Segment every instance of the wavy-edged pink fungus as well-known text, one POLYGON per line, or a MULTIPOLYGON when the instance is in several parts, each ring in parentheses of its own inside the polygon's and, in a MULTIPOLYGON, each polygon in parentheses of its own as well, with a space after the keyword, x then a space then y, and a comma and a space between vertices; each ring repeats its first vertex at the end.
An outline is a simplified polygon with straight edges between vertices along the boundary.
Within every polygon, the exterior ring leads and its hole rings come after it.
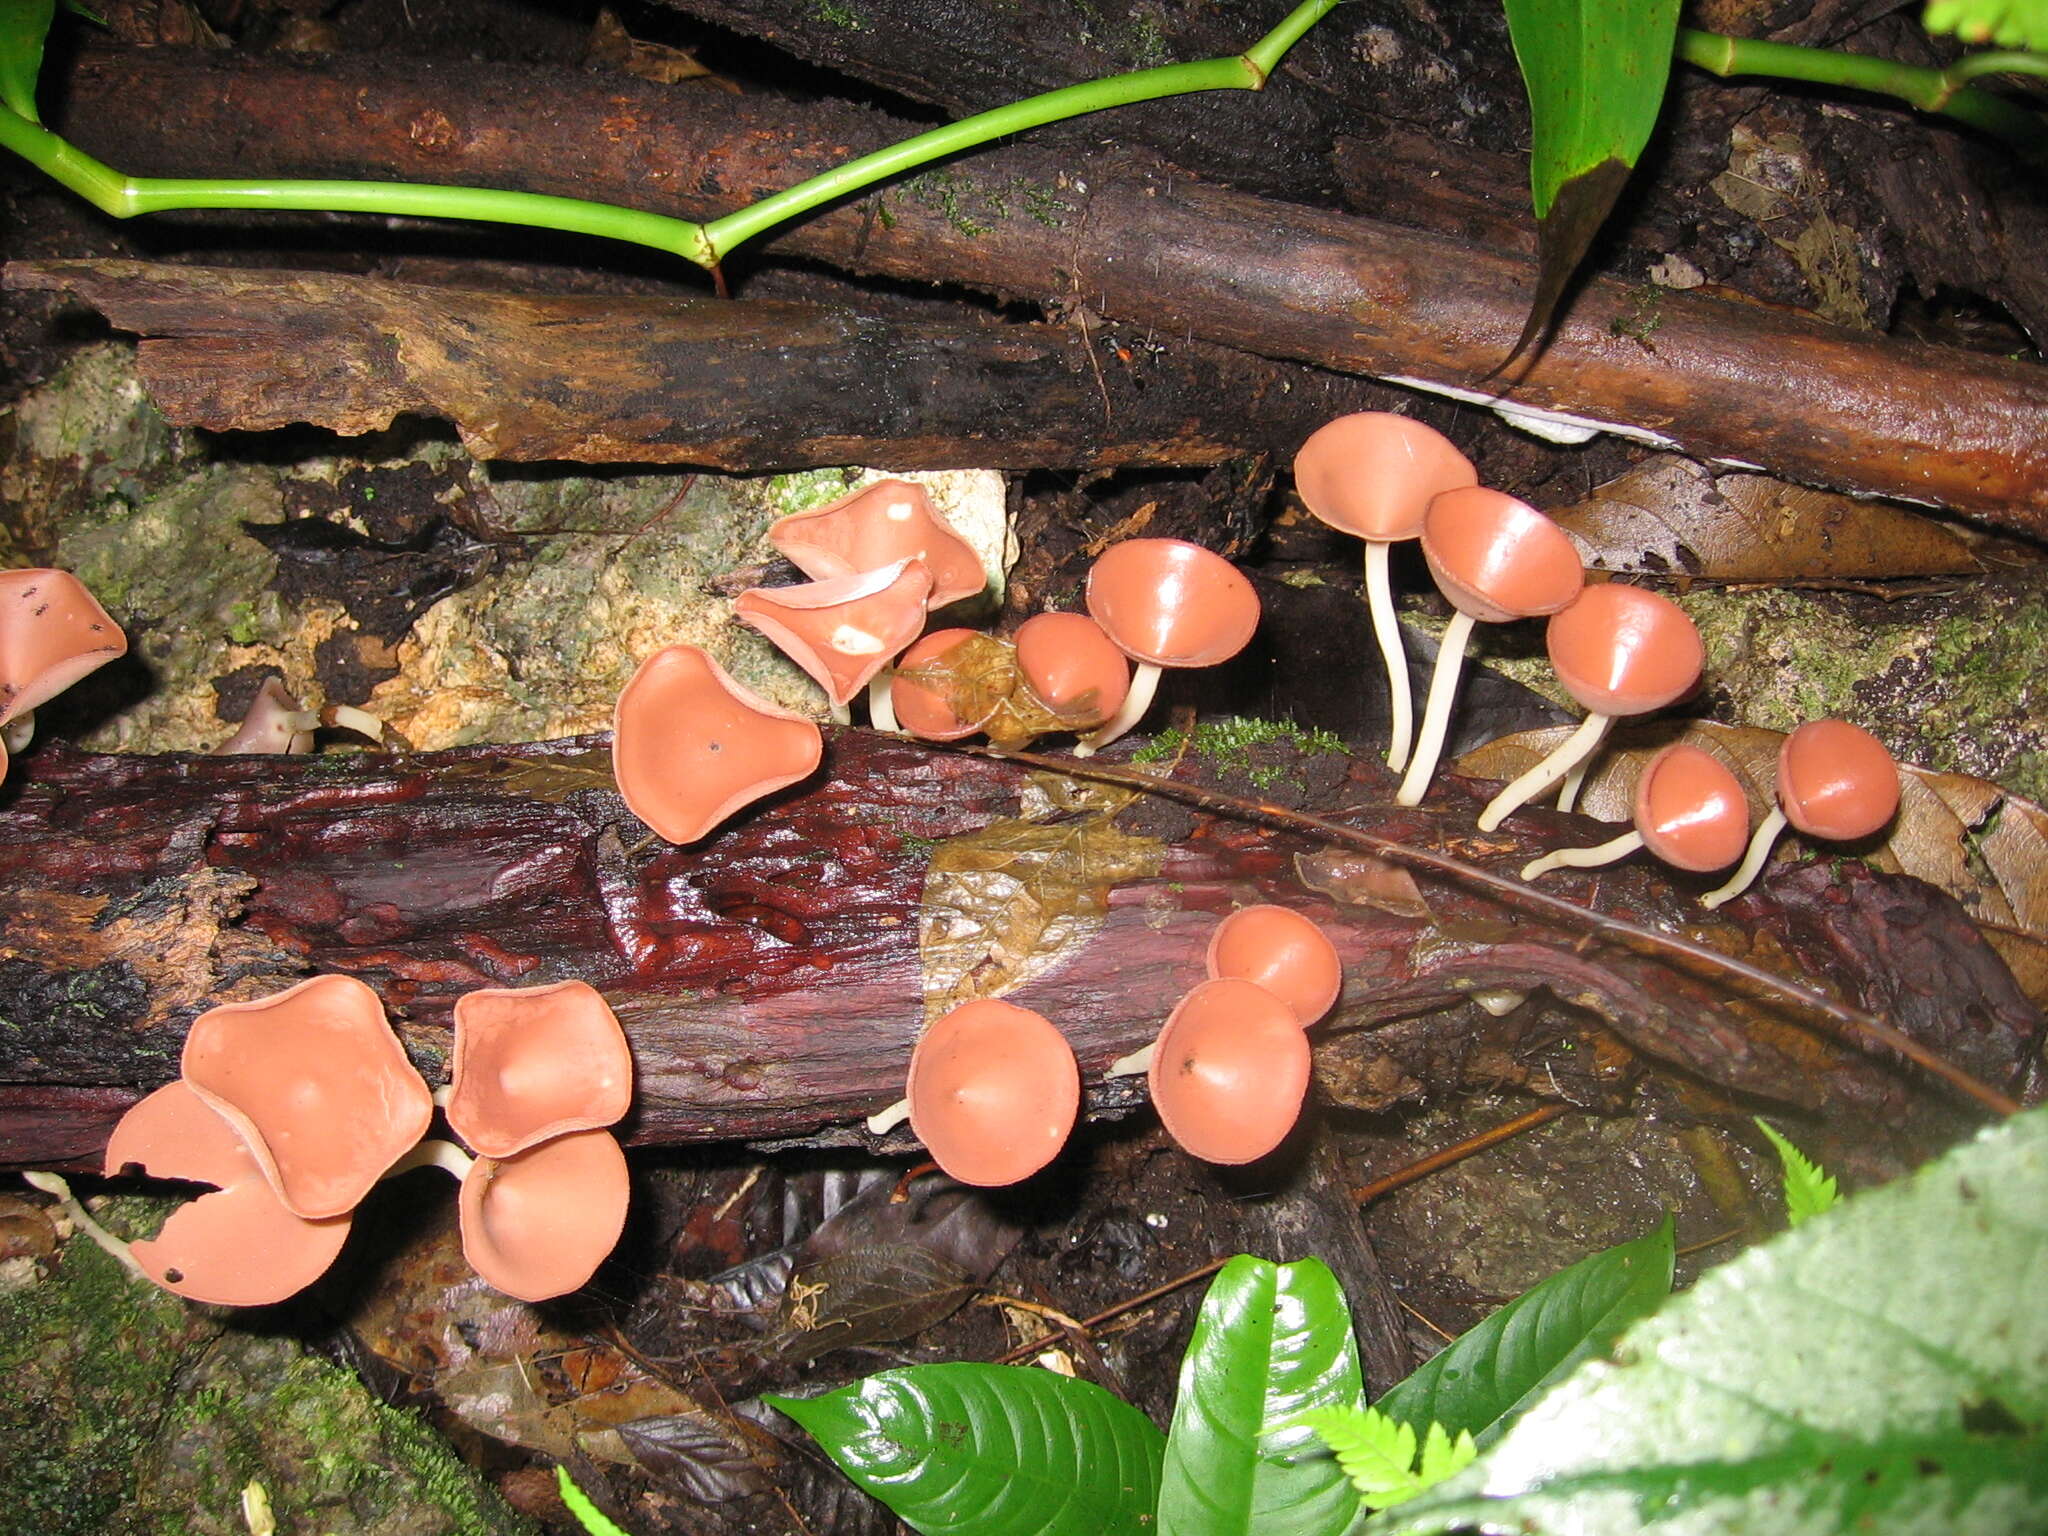
POLYGON ((629 1046, 618 1020, 596 989, 578 979, 532 988, 482 988, 465 993, 455 1001, 451 1085, 444 1109, 450 1125, 472 1151, 496 1159, 508 1159, 542 1142, 568 1133, 611 1126, 626 1114, 631 1104, 633 1069, 629 1046))
POLYGON ((212 755, 269 755, 302 754, 312 751, 315 730, 320 722, 320 711, 302 708, 275 673, 265 677, 234 734, 213 750, 212 755))
POLYGON ((1550 618, 1545 642, 1558 681, 1589 714, 1578 728, 1544 758, 1503 788, 1476 819, 1479 830, 1491 832, 1511 813, 1542 793, 1596 751, 1616 717, 1654 712, 1678 700, 1696 686, 1704 663, 1703 643, 1691 619, 1672 600, 1642 588, 1609 583, 1586 587, 1575 602, 1550 618))
POLYGON ((1789 734, 1780 748, 1777 777, 1777 806, 1759 823, 1740 866, 1726 884, 1702 898, 1702 905, 1712 910, 1741 893, 1755 880, 1788 822, 1806 836, 1832 841, 1851 841, 1870 836, 1889 823, 1899 807, 1900 785, 1898 766, 1886 748, 1870 733, 1846 721, 1826 719, 1808 722, 1789 734))
POLYGON ((1122 706, 1132 685, 1130 660, 1094 618, 1083 613, 1043 612, 1025 621, 1014 634, 1018 671, 1033 700, 1067 729, 1088 730, 1110 720, 1122 706))
POLYGON ((1221 1164, 1248 1164, 1277 1148, 1298 1120, 1310 1073, 1310 1049, 1302 1023, 1285 1001, 1253 982, 1226 977, 1197 985, 1175 1008, 1156 1041, 1148 1078, 1152 1100, 1168 1133, 1187 1152, 1204 1161, 1221 1164))
POLYGON ((1420 804, 1433 776, 1447 733, 1449 714, 1472 629, 1477 622, 1499 623, 1556 613, 1571 604, 1583 588, 1583 567, 1575 546, 1557 524, 1531 506, 1496 490, 1475 486, 1445 492, 1430 502, 1421 538, 1423 554, 1443 594, 1457 608, 1442 637, 1415 752, 1395 798, 1401 806, 1420 804))
POLYGON ((905 560, 874 570, 789 587, 748 589, 735 600, 734 615, 766 636, 823 688, 839 719, 854 696, 918 636, 924 625, 927 599, 932 590, 932 574, 919 560, 905 560))
POLYGON ((902 654, 890 679, 890 717, 913 736, 936 741, 959 740, 982 729, 1001 707, 1015 675, 1008 643, 967 628, 947 628, 924 635, 902 654), (995 675, 985 687, 983 678, 965 675, 959 663, 973 655, 978 670, 991 670, 995 675), (941 686, 915 675, 921 668, 945 678, 941 686), (1000 658, 992 668, 983 668, 984 657, 1000 658))
POLYGON ((197 1017, 188 1034, 182 1054, 182 1079, 238 1132, 281 1200, 296 1215, 309 1219, 337 1216, 353 1208, 401 1155, 421 1139, 432 1116, 432 1096, 391 1030, 376 992, 352 976, 325 974, 268 997, 211 1008, 197 1017))
POLYGON ((128 1244, 130 1256, 156 1284, 194 1301, 235 1306, 257 1306, 281 1301, 316 1280, 335 1260, 352 1225, 349 1212, 311 1220, 292 1213, 278 1197, 257 1157, 237 1129, 183 1081, 172 1081, 135 1104, 116 1126, 105 1153, 105 1173, 117 1176, 132 1165, 153 1178, 189 1181, 217 1186, 172 1213, 155 1238, 128 1244))
POLYGON ((464 1174, 459 1199, 459 1219, 466 1261, 493 1287, 526 1302, 542 1301, 581 1288, 616 1245, 623 1230, 630 1194, 630 1179, 623 1152, 611 1132, 595 1128, 556 1136, 507 1158, 478 1157, 464 1174))
POLYGON ((1389 770, 1400 772, 1407 762, 1413 730, 1411 694, 1405 652, 1391 594, 1388 557, 1393 544, 1419 537, 1428 503, 1441 493, 1478 484, 1473 464, 1441 433, 1408 417, 1382 412, 1362 412, 1339 417, 1313 432, 1297 452, 1293 466, 1296 490, 1307 509, 1324 524, 1365 540, 1364 577, 1369 614, 1388 677, 1390 716, 1389 770))
POLYGON ((934 506, 924 486, 892 477, 862 487, 826 505, 777 519, 767 535, 774 547, 814 581, 861 574, 914 559, 930 571, 931 587, 926 603, 932 610, 982 592, 988 577, 978 554, 934 506))
POLYGON ((1206 968, 1209 979, 1231 978, 1254 982, 1285 1002, 1305 1030, 1322 1018, 1334 1004, 1342 988, 1342 966, 1335 947, 1320 927, 1298 911, 1272 903, 1242 907, 1225 918, 1214 930, 1206 954, 1206 968))
POLYGON ((1108 721, 1076 747, 1076 756, 1088 757, 1130 730, 1151 706, 1163 667, 1210 667, 1232 658, 1251 640, 1260 618, 1260 603, 1248 580, 1226 560, 1201 546, 1175 539, 1132 539, 1111 547, 1094 562, 1086 583, 1086 609, 1113 641, 1137 664, 1124 703, 1108 721))
POLYGON ((916 1046, 909 1069, 906 1095, 911 1128, 943 1171, 962 1183, 983 1186, 1008 1185, 1028 1177, 1052 1161, 1068 1138, 1080 1110, 1080 1077, 1073 1051, 1059 1031, 1040 1014, 996 999, 980 999, 961 1005, 930 1026, 916 1046))
POLYGON ((33 731, 33 711, 100 666, 127 653, 127 637, 79 579, 68 571, 45 568, 0 570, 0 727, 7 728, 4 748, 0 748, 0 774, 5 772, 7 755, 24 747, 33 731))
POLYGON ((822 758, 822 736, 815 722, 763 700, 733 680, 701 648, 676 644, 648 656, 622 691, 615 709, 612 760, 615 779, 629 809, 668 843, 683 844, 700 840, 741 808, 814 773, 822 758))
POLYGON ((1712 754, 1686 743, 1675 743, 1656 754, 1643 769, 1634 789, 1632 830, 1598 846, 1558 849, 1527 863, 1520 873, 1525 882, 1560 867, 1593 868, 1616 862, 1643 847, 1664 863, 1688 872, 1704 873, 1728 867, 1741 855, 1749 835, 1749 811, 1743 788, 1731 770, 1712 754))

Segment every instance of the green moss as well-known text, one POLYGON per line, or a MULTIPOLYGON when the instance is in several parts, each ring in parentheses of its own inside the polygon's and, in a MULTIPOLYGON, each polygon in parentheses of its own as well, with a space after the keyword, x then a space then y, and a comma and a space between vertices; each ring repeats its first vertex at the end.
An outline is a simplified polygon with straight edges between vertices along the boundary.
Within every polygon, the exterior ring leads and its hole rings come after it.
POLYGON ((772 476, 760 483, 773 516, 786 516, 825 504, 847 493, 854 477, 841 468, 827 468, 772 476))
POLYGON ((812 0, 811 13, 825 24, 849 31, 860 31, 866 26, 865 20, 857 10, 839 0, 812 0))
POLYGON ((952 171, 937 170, 922 173, 903 182, 901 190, 921 205, 938 214, 955 230, 970 240, 988 232, 991 226, 970 215, 966 206, 969 195, 977 196, 984 210, 996 218, 1006 217, 1007 208, 998 192, 995 203, 991 204, 988 192, 952 171))
POLYGON ((1348 750, 1339 738, 1324 730, 1301 727, 1293 722, 1233 717, 1198 724, 1191 735, 1170 727, 1133 753, 1133 762, 1171 761, 1186 750, 1213 764, 1219 771, 1242 773, 1258 788, 1267 788, 1287 774, 1286 763, 1253 762, 1252 749, 1278 744, 1302 755, 1343 754, 1348 750))

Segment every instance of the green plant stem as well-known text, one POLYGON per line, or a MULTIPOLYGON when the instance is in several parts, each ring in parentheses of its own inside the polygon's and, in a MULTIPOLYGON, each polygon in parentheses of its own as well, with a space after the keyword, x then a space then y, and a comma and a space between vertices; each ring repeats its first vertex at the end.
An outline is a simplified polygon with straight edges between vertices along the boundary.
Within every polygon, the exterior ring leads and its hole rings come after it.
MULTIPOLYGON (((1677 56, 1683 61, 1721 77, 1751 75, 1796 80, 1890 96, 1923 111, 1944 114, 2008 142, 2029 160, 2040 164, 2048 153, 2041 117, 1997 95, 1968 86, 1971 75, 2018 67, 2013 65, 1970 68, 1968 59, 1944 71, 1839 51, 1745 39, 1681 28, 1677 40, 1677 56)), ((2036 59, 2040 56, 2020 54, 1995 57, 2036 59)))

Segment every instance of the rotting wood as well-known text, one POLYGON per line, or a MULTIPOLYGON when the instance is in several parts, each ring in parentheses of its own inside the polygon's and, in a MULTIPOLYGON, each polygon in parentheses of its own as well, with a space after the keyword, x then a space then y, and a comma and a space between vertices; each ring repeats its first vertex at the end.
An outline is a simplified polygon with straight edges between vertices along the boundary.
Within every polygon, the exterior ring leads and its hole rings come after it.
MULTIPOLYGON (((1216 917, 1246 900, 1292 900, 1328 927, 1346 962, 1347 990, 1329 1030, 1346 1031, 1443 1007, 1473 990, 1547 988, 1603 1017, 1633 1045, 1725 1086, 1868 1118, 1896 1129, 1950 1107, 1909 1076, 1806 1031, 1699 972, 1610 948, 1474 890, 1424 877, 1425 910, 1382 911, 1323 865, 1308 889, 1297 862, 1314 844, 1149 797, 1018 812, 1033 781, 1022 768, 850 730, 832 733, 824 777, 691 849, 646 840, 611 788, 603 738, 411 755, 280 759, 86 756, 51 747, 16 764, 0 836, 0 1162, 87 1161, 128 1096, 170 1078, 188 1022, 203 1005, 263 994, 317 969, 359 974, 391 1004, 414 1059, 438 1078, 452 999, 469 988, 583 977, 605 991, 632 1038, 640 1081, 626 1135, 643 1144, 811 1136, 856 1140, 850 1122, 893 1099, 930 1000, 991 988, 1058 1021, 1089 1076, 1146 1040, 1196 980, 1216 917)), ((2011 1082, 2040 1021, 1953 902, 1917 882, 1880 877, 1854 864, 1792 869, 1739 911, 1703 921, 1685 893, 1647 866, 1576 877, 1581 897, 1634 920, 1679 925, 1789 975, 1819 977, 1985 1080, 2011 1082)), ((1475 791, 1453 780, 1420 810, 1392 809, 1389 778, 1376 762, 1322 754, 1298 762, 1299 798, 1398 837, 1509 867, 1582 819, 1533 812, 1493 838, 1472 836, 1475 791)), ((1093 1083, 1096 1112, 1137 1103, 1140 1085, 1093 1083)), ((1438 1029, 1464 1035, 1471 1017, 1452 1013, 1438 1029)))
POLYGON ((807 304, 636 296, 527 296, 315 272, 257 272, 118 261, 10 263, 0 287, 73 292, 122 329, 139 333, 138 368, 155 404, 174 424, 257 431, 303 422, 350 434, 379 430, 403 412, 451 419, 478 458, 684 464, 743 473, 859 463, 904 470, 1214 464, 1256 449, 1284 455, 1332 415, 1392 405, 1396 391, 1356 378, 1275 365, 1223 347, 1177 345, 1128 362, 1082 327, 885 320, 807 304))
MULTIPOLYGON (((1529 260, 1448 239, 1205 186, 1139 155, 1072 156, 1023 144, 977 155, 779 233, 773 246, 856 270, 1086 305, 1114 319, 1344 371, 1483 393, 1520 327, 1535 275, 1529 260)), ((477 183, 618 201, 701 219, 731 210, 912 131, 912 126, 833 104, 807 106, 480 65, 447 71, 394 59, 331 62, 314 70, 150 52, 86 57, 71 74, 67 126, 83 148, 137 173, 353 175, 477 183), (533 121, 534 99, 553 104, 547 122, 533 121)), ((1659 289, 1649 316, 1639 287, 1600 278, 1587 282, 1548 350, 1513 385, 1517 402, 1673 443, 1696 457, 1751 462, 1789 479, 1946 505, 2002 527, 2048 533, 2048 370, 1983 355, 1876 338, 1777 310, 1659 289)))

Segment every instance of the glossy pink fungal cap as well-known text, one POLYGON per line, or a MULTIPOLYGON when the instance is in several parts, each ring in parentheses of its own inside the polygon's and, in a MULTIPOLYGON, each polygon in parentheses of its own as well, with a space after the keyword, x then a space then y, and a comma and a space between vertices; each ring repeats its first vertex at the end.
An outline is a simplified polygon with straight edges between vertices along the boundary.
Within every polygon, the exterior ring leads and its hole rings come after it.
POLYGON ((1584 569, 1575 545, 1551 519, 1527 504, 1498 491, 1477 486, 1447 491, 1430 502, 1420 539, 1424 555, 1443 593, 1461 612, 1478 621, 1497 623, 1558 612, 1580 595, 1584 569))
POLYGON ((29 713, 100 666, 127 651, 127 637, 77 577, 63 570, 37 568, 0 571, 0 724, 29 713))
POLYGON ((1130 664, 1124 653, 1091 616, 1078 613, 1043 612, 1025 621, 1014 634, 1018 667, 1029 690, 1048 712, 1072 728, 1089 728, 1113 717, 1124 702, 1131 680, 1130 664))
POLYGON ((1225 559, 1195 544, 1173 539, 1132 539, 1113 546, 1095 560, 1086 583, 1087 610, 1120 648, 1133 658, 1160 667, 1214 666, 1237 654, 1251 639, 1260 618, 1260 604, 1248 580, 1225 559))
POLYGON ((1829 719, 1809 722, 1789 734, 1779 751, 1778 799, 1790 823, 1805 834, 1828 840, 1853 840, 1871 835, 1886 825, 1897 811, 1900 793, 1899 769, 1888 751, 1869 732, 1845 721, 1829 719))
POLYGON ((576 1290, 586 1282, 617 1243, 625 1223, 631 1184, 623 1152, 610 1131, 596 1129, 563 1134, 506 1159, 479 1157, 463 1179, 458 1205, 465 1259, 490 1285, 523 1301, 538 1302, 576 1290))
POLYGON ((766 702, 731 679, 705 652, 691 645, 662 648, 644 661, 620 695, 614 714, 613 772, 621 794, 632 812, 664 839, 677 845, 701 839, 746 805, 809 776, 822 760, 822 735, 809 719, 766 702))
POLYGON ((934 506, 924 486, 898 479, 886 479, 853 491, 825 506, 780 518, 768 532, 774 547, 814 581, 849 576, 912 560, 923 562, 933 577, 927 605, 934 608, 980 593, 988 580, 979 556, 934 506))
POLYGON ((183 1047, 182 1079, 238 1132, 282 1201, 294 1214, 310 1220, 339 1215, 353 1208, 397 1158, 421 1139, 432 1115, 431 1095, 391 1029, 376 993, 355 977, 323 974, 266 998, 212 1008, 195 1019, 183 1047))
POLYGON ((1214 1164, 1239 1164, 1254 1161, 1277 1148, 1297 1121, 1310 1075, 1310 1048, 1301 1022, 1283 1000, 1251 981, 1227 978, 1200 983, 1175 1009, 1157 1039, 1149 1080, 1152 1101, 1171 1137, 1191 1155, 1214 1164))
POLYGON ((890 683, 890 699, 900 725, 912 734, 930 740, 959 740, 981 729, 1001 705, 1000 695, 991 697, 988 708, 970 722, 955 712, 957 696, 950 698, 942 690, 903 675, 910 670, 942 663, 949 652, 966 642, 981 638, 979 631, 958 627, 933 631, 921 637, 902 654, 890 683))
POLYGON ((736 616, 768 637, 823 688, 834 705, 846 705, 885 666, 910 644, 923 628, 932 578, 920 561, 904 561, 880 569, 788 587, 748 589, 733 605, 736 616))
POLYGON ((946 1174, 963 1183, 990 1187, 1018 1182, 1049 1164, 1067 1140, 1080 1109, 1080 1081, 1077 1063, 1064 1037, 1042 1015, 998 1000, 982 999, 961 1005, 930 1026, 913 1051, 906 1090, 911 1128, 946 1174))
POLYGON ((1477 485, 1475 467, 1445 436, 1419 421, 1392 413, 1364 412, 1338 417, 1311 434, 1298 451, 1293 466, 1296 490, 1309 511, 1327 525, 1373 542, 1398 542, 1419 536, 1428 502, 1445 491, 1477 485))
POLYGON ((1281 997, 1304 1029, 1320 1019, 1334 1003, 1342 987, 1342 968, 1336 950, 1321 928, 1299 912, 1278 905, 1265 904, 1242 907, 1225 918, 1213 932, 1207 951, 1206 964, 1209 979, 1234 978, 1252 982, 1281 997))
POLYGON ((236 1129, 183 1081, 173 1081, 136 1103, 119 1121, 106 1148, 104 1171, 113 1176, 134 1165, 152 1177, 215 1185, 217 1191, 194 1198, 170 1215, 155 1238, 133 1242, 131 1254, 158 1285, 193 1300, 231 1306, 265 1305, 285 1299, 316 1280, 333 1263, 351 1227, 350 1213, 310 1221, 289 1211, 272 1188, 264 1169, 236 1129))
POLYGON ((1666 707, 1694 689, 1704 664, 1704 646, 1693 622, 1677 604, 1653 591, 1609 582, 1586 587, 1575 601, 1549 619, 1545 641, 1559 683, 1589 712, 1613 716, 1645 713, 1666 707))
POLYGON ((1730 769, 1709 753, 1690 744, 1678 743, 1661 750, 1643 769, 1634 792, 1633 823, 1651 854, 1677 868, 1698 873, 1719 870, 1735 862, 1743 853, 1749 837, 1749 810, 1742 786, 1730 769))
POLYGON ((622 1118, 630 1107, 633 1076, 631 1053, 618 1020, 597 990, 578 979, 546 986, 520 989, 488 988, 467 992, 455 1001, 451 1091, 445 1112, 452 1128, 474 1152, 502 1160, 567 1132, 607 1127, 622 1118))

